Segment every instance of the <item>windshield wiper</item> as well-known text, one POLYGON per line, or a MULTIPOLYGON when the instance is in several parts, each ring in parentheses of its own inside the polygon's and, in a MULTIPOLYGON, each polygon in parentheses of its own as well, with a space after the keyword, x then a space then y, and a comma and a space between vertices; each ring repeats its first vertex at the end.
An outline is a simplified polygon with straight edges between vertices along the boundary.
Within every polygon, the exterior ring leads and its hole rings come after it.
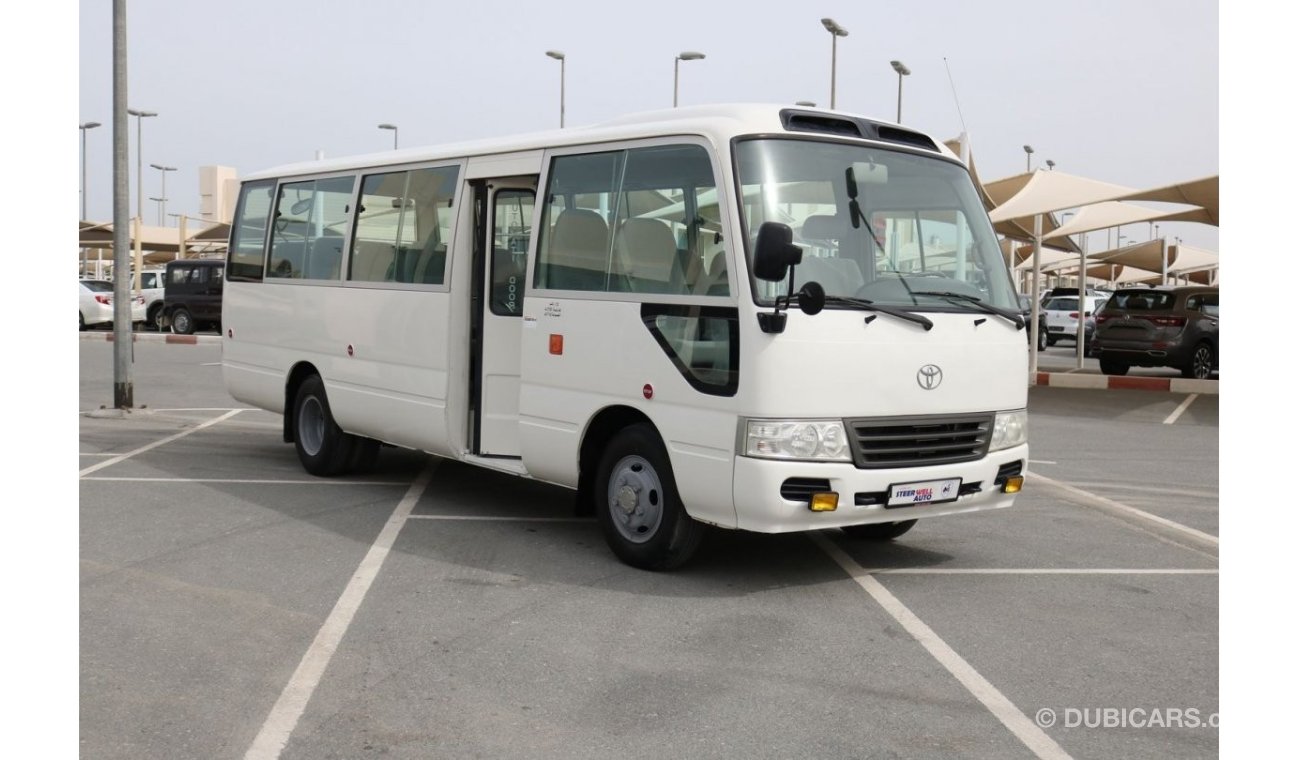
POLYGON ((883 313, 921 325, 927 331, 933 328, 933 322, 923 315, 917 314, 898 308, 881 305, 867 299, 828 295, 824 297, 826 304, 846 305, 870 311, 883 313))
POLYGON ((914 291, 912 295, 921 295, 956 299, 974 306, 981 311, 1003 317, 1015 324, 1018 330, 1025 328, 1025 320, 1018 312, 994 306, 977 297, 966 294, 949 291, 914 291))

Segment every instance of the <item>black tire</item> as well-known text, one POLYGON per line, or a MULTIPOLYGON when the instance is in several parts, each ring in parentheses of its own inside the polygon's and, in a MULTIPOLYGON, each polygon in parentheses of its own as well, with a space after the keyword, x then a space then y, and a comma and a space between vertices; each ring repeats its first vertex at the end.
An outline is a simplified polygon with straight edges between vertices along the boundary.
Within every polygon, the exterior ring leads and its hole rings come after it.
POLYGON ((1099 360, 1100 369, 1104 374, 1120 376, 1126 375, 1131 365, 1102 357, 1099 360))
POLYGON ((1210 344, 1202 342, 1194 348, 1187 365, 1180 369, 1184 378, 1198 379, 1210 379, 1214 369, 1216 359, 1213 348, 1210 344))
POLYGON ((881 541, 892 540, 906 533, 917 523, 916 519, 896 522, 849 526, 841 528, 847 535, 855 539, 881 541))
POLYGON ((327 477, 342 473, 349 463, 353 448, 353 438, 341 430, 333 420, 323 382, 318 375, 311 375, 305 379, 299 387, 293 407, 293 425, 295 449, 305 470, 314 475, 327 477))
POLYGON ((84 314, 79 313, 79 331, 86 331, 87 327, 84 318, 84 314))
POLYGON ((160 332, 164 331, 161 323, 162 307, 162 303, 156 303, 148 309, 146 317, 146 326, 160 332))
POLYGON ((355 473, 367 473, 373 471, 377 463, 381 446, 380 442, 374 439, 358 436, 351 436, 352 451, 347 466, 347 471, 355 473))
POLYGON ((1047 341, 1047 345, 1049 346, 1053 346, 1056 344, 1057 340, 1056 338, 1048 336, 1047 341))
POLYGON ((192 316, 188 310, 182 307, 178 307, 171 313, 171 328, 173 333, 187 335, 194 333, 194 321, 192 316))
POLYGON ((601 457, 592 491, 597 517, 608 545, 622 561, 634 567, 650 570, 666 570, 679 567, 691 558, 704 536, 706 526, 688 516, 680 500, 664 445, 655 430, 647 424, 636 424, 619 431, 610 442, 601 457))
POLYGON ((1049 344, 1049 337, 1046 331, 1040 329, 1038 333, 1038 344, 1037 351, 1045 351, 1049 344))

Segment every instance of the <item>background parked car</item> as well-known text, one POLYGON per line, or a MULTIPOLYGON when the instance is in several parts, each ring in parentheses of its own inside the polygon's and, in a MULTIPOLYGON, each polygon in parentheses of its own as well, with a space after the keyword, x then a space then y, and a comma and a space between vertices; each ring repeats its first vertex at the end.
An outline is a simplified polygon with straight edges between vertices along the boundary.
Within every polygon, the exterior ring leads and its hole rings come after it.
MULTIPOLYGON (((1022 294, 1018 296, 1022 316, 1025 320, 1026 326, 1027 339, 1032 342, 1034 338, 1029 326, 1032 315, 1032 297, 1022 294)), ((1038 350, 1043 352, 1049 344, 1048 325, 1046 313, 1040 308, 1039 312, 1038 343, 1038 350)))
MULTIPOLYGON (((112 326, 114 319, 113 294, 115 284, 106 280, 79 280, 79 314, 80 322, 79 329, 83 331, 91 327, 112 326)), ((137 296, 132 299, 131 311, 133 324, 142 324, 145 318, 145 305, 143 297, 137 296)))
MULTIPOLYGON (((1046 313, 1049 333, 1048 345, 1053 345, 1059 340, 1077 341, 1078 322, 1080 318, 1079 297, 1075 296, 1056 296, 1047 301, 1041 309, 1046 313)), ((1085 346, 1091 342, 1095 327, 1094 316, 1107 299, 1104 295, 1085 295, 1083 299, 1084 339, 1085 346)))
POLYGON ((166 265, 164 280, 164 302, 161 327, 169 326, 174 333, 183 334, 194 333, 195 329, 210 326, 220 329, 223 287, 224 260, 217 259, 174 260, 166 265))
POLYGON ((1184 377, 1207 379, 1218 369, 1219 292, 1217 287, 1188 286, 1168 288, 1135 288, 1118 290, 1096 316, 1097 328, 1092 347, 1103 373, 1123 376, 1131 366, 1178 368, 1184 377))
POLYGON ((150 269, 140 271, 140 295, 144 297, 146 309, 145 318, 146 326, 161 330, 160 320, 164 304, 164 281, 165 269, 150 269))

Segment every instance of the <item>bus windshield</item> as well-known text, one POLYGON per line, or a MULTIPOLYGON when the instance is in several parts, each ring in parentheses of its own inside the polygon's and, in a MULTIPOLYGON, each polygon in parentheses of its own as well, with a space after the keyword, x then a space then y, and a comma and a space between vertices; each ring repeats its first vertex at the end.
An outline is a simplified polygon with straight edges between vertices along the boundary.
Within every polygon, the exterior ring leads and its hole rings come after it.
MULTIPOLYGON (((802 263, 793 268, 796 290, 806 281, 818 281, 829 296, 868 299, 875 303, 925 311, 972 310, 974 298, 996 308, 1017 309, 1014 289, 989 220, 966 170, 953 162, 875 146, 803 139, 750 139, 739 142, 736 151, 744 223, 747 230, 751 265, 755 238, 762 222, 779 222, 792 228, 794 242, 803 249, 802 263)), ((788 282, 768 282, 752 277, 751 285, 756 302, 764 306, 786 293, 788 282)))

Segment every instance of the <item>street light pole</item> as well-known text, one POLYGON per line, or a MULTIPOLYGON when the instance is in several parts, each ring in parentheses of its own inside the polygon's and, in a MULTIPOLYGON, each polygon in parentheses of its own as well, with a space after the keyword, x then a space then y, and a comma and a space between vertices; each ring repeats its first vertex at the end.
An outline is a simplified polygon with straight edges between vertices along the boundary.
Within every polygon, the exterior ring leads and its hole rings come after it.
POLYGON ((903 77, 911 74, 909 69, 901 62, 897 60, 890 61, 892 67, 898 74, 898 83, 897 110, 896 121, 901 124, 901 106, 903 77))
POLYGON ((705 54, 693 51, 685 51, 680 53, 675 57, 674 70, 673 101, 673 106, 675 109, 678 105, 679 66, 681 61, 687 61, 705 59, 705 54))
POLYGON ((163 211, 166 199, 164 195, 163 197, 150 197, 149 200, 158 203, 158 222, 159 226, 163 226, 163 211))
POLYGON ((82 186, 81 219, 86 221, 87 215, 86 166, 86 131, 101 126, 99 122, 90 121, 80 124, 79 128, 81 132, 82 151, 81 162, 81 184, 82 186))
POLYGON ((848 31, 842 27, 832 19, 828 18, 824 18, 820 20, 824 27, 832 36, 831 92, 830 103, 830 108, 834 109, 836 105, 836 76, 837 38, 848 36, 848 31))
POLYGON ((388 123, 383 123, 378 125, 378 128, 384 130, 391 130, 393 133, 393 149, 398 150, 398 128, 396 125, 388 123))
POLYGON ((552 50, 548 50, 545 54, 549 57, 559 61, 561 66, 560 85, 560 127, 563 128, 565 120, 565 66, 566 56, 562 51, 552 50))
POLYGON ((157 112, 138 110, 127 108, 127 114, 137 117, 137 216, 142 219, 143 213, 142 160, 142 122, 143 118, 159 116, 157 112))
POLYGON ((161 204, 159 212, 159 226, 165 226, 165 204, 167 197, 165 187, 167 172, 176 171, 176 167, 165 166, 158 164, 151 164, 151 167, 160 171, 161 179, 161 204))
POLYGON ((1029 145, 1024 145, 1023 147, 1026 154, 1026 172, 1031 171, 1030 164, 1030 159, 1033 153, 1034 153, 1034 149, 1029 145))

